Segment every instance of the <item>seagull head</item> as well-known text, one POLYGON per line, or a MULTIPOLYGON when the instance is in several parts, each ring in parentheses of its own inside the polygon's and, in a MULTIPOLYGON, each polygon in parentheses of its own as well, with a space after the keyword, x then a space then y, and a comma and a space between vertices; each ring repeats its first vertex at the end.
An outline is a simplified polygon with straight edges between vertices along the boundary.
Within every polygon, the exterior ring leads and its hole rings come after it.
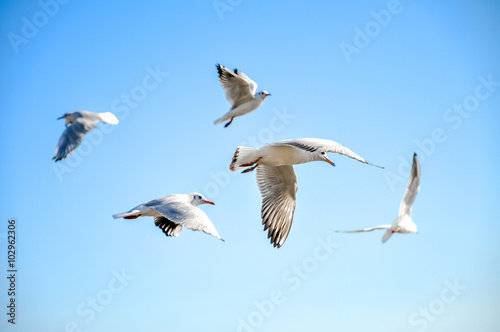
POLYGON ((327 157, 327 155, 325 151, 321 151, 319 150, 315 152, 318 161, 325 161, 332 165, 333 166, 335 166, 335 163, 327 157))
POLYGON ((57 120, 61 119, 65 119, 66 121, 66 126, 67 126, 73 123, 76 119, 76 117, 74 113, 72 112, 70 113, 66 113, 62 116, 58 118, 57 119, 57 120))
POLYGON ((257 93, 257 96, 262 99, 265 100, 266 98, 267 97, 272 95, 270 94, 266 91, 261 91, 257 93))
POLYGON ((192 197, 191 204, 195 206, 197 206, 203 204, 209 204, 216 205, 211 201, 207 200, 204 196, 198 193, 193 193, 189 195, 193 196, 192 197))

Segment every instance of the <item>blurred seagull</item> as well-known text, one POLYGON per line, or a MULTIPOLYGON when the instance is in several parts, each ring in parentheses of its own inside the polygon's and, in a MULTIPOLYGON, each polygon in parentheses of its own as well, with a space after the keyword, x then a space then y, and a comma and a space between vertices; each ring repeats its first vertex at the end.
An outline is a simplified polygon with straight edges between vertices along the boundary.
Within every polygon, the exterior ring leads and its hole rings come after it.
POLYGON ((85 135, 93 129, 97 128, 96 123, 100 121, 106 123, 115 125, 119 123, 119 122, 115 115, 109 112, 101 113, 97 113, 86 111, 77 111, 73 112, 67 113, 57 119, 66 119, 66 128, 61 136, 55 151, 53 159, 57 162, 71 155, 78 147, 81 143, 85 135))
POLYGON ((224 241, 220 236, 212 223, 206 214, 196 206, 203 204, 210 204, 215 205, 212 201, 206 200, 200 193, 190 193, 188 194, 175 194, 152 200, 137 206, 127 212, 112 215, 114 219, 122 218, 127 219, 134 219, 144 216, 150 216, 154 217, 155 225, 161 228, 164 233, 168 236, 179 236, 183 226, 195 231, 200 230, 224 241))
POLYGON ((232 104, 231 110, 222 117, 218 119, 214 122, 215 125, 228 120, 230 121, 223 126, 226 127, 230 125, 235 117, 241 116, 251 112, 261 106, 264 101, 270 94, 266 91, 262 91, 255 93, 258 85, 242 72, 236 69, 233 72, 218 63, 216 66, 218 71, 220 81, 226 95, 227 100, 232 104))
POLYGON ((416 153, 414 153, 412 167, 409 180, 405 194, 400 206, 399 215, 393 223, 392 225, 382 225, 361 230, 349 231, 338 231, 336 232, 345 233, 367 232, 371 231, 385 229, 386 231, 382 238, 382 243, 384 243, 395 233, 400 233, 404 234, 413 233, 417 233, 417 227, 411 218, 411 210, 419 190, 420 180, 420 165, 418 157, 416 153))
POLYGON ((335 163, 327 157, 326 152, 342 154, 363 163, 383 168, 372 164, 340 144, 330 140, 310 138, 301 138, 270 143, 259 149, 239 146, 236 150, 229 168, 232 172, 245 168, 242 173, 246 173, 256 169, 256 178, 263 199, 261 213, 264 230, 268 230, 268 237, 275 247, 281 247, 287 238, 292 222, 296 201, 297 179, 292 165, 305 163, 313 161, 325 161, 335 167, 335 163))

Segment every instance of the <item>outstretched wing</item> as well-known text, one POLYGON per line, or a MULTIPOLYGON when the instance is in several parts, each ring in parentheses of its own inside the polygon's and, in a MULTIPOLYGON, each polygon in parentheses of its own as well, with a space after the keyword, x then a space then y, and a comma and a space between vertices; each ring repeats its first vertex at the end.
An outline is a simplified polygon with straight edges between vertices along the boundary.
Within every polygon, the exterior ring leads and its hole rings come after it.
POLYGON ((403 199, 400 205, 399 215, 401 216, 406 214, 411 216, 411 210, 419 190, 420 182, 420 165, 418 157, 416 153, 414 153, 413 160, 412 168, 410 174, 409 180, 405 194, 403 199))
POLYGON ((353 233, 364 232, 368 232, 376 230, 388 229, 392 226, 390 225, 379 225, 381 226, 371 227, 373 228, 368 228, 360 230, 346 231, 337 231, 335 232, 342 233, 353 233))
POLYGON ((85 135, 90 131, 96 127, 93 122, 86 121, 81 118, 79 118, 66 128, 61 136, 55 151, 53 158, 55 161, 59 161, 67 157, 73 153, 78 147, 81 143, 85 135))
POLYGON ((249 82, 242 77, 231 71, 225 67, 219 64, 216 65, 218 72, 220 81, 225 93, 228 100, 233 106, 236 105, 242 104, 254 99, 251 89, 249 82))
POLYGON ((237 69, 234 69, 234 72, 239 76, 245 80, 249 85, 250 92, 252 96, 256 94, 255 93, 257 89, 257 83, 252 80, 246 75, 242 72, 237 69))
POLYGON ((171 202, 173 203, 150 207, 164 216, 169 221, 179 225, 184 226, 192 230, 196 231, 200 230, 222 240, 220 236, 209 218, 202 210, 188 203, 180 202, 171 202))
POLYGON ((278 248, 282 246, 288 236, 292 223, 296 201, 297 181, 293 166, 289 165, 275 167, 263 165, 258 165, 256 172, 256 176, 258 184, 262 197, 262 208, 261 213, 264 230, 268 230, 268 237, 273 245, 278 248))
POLYGON ((346 147, 336 142, 329 140, 324 139, 308 138, 303 138, 301 139, 294 139, 281 141, 267 144, 273 146, 284 146, 282 145, 290 146, 310 152, 320 151, 340 154, 356 160, 360 162, 378 167, 383 169, 383 167, 375 165, 367 161, 346 147))

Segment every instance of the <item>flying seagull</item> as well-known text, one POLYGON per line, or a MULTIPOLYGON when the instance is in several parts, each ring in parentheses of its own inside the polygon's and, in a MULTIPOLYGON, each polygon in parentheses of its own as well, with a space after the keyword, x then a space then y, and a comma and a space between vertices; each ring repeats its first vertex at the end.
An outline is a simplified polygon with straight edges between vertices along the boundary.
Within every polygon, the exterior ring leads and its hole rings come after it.
POLYGON ((114 219, 122 218, 127 219, 134 219, 144 216, 150 216, 154 217, 155 225, 161 228, 166 236, 179 236, 183 226, 195 231, 200 230, 224 241, 220 236, 212 223, 206 214, 196 206, 203 204, 209 204, 216 205, 211 201, 207 200, 200 193, 190 193, 188 194, 175 194, 152 200, 145 203, 141 204, 126 212, 112 215, 114 219))
POLYGON ((410 233, 417 233, 417 227, 411 218, 411 210, 419 190, 420 182, 420 165, 418 157, 416 153, 414 153, 412 167, 409 180, 405 194, 400 206, 399 215, 391 225, 382 225, 366 229, 351 231, 336 231, 342 233, 348 233, 365 232, 384 229, 386 231, 382 238, 382 243, 384 243, 395 233, 409 234, 410 233))
POLYGON ((109 112, 101 113, 97 113, 86 111, 77 111, 73 112, 67 113, 57 119, 66 119, 66 128, 61 136, 55 151, 53 158, 56 162, 65 158, 72 154, 78 147, 81 143, 85 135, 93 129, 97 128, 96 123, 100 121, 106 123, 115 125, 119 123, 119 122, 115 115, 109 112))
POLYGON ((229 168, 233 171, 244 169, 242 173, 252 172, 256 168, 256 178, 262 197, 262 205, 261 214, 264 231, 268 229, 268 237, 275 247, 281 247, 287 238, 292 223, 296 202, 297 179, 292 165, 305 163, 313 161, 325 161, 335 166, 334 162, 327 157, 327 152, 342 154, 363 163, 383 168, 372 164, 340 144, 330 140, 310 138, 300 138, 270 143, 259 149, 239 146, 236 150, 229 168))
POLYGON ((218 72, 220 81, 226 95, 227 100, 231 103, 232 106, 229 112, 214 122, 215 125, 228 120, 230 121, 223 126, 226 127, 230 125, 235 117, 242 116, 255 110, 262 105, 264 101, 270 94, 266 91, 261 91, 256 93, 257 84, 242 72, 236 69, 232 71, 225 67, 219 64, 216 65, 218 72))

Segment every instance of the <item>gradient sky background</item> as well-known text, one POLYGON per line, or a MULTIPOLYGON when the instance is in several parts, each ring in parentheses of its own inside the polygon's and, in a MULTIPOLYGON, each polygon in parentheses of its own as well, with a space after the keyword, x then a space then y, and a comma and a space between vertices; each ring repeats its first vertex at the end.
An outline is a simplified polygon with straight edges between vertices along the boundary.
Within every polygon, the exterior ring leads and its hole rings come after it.
POLYGON ((500 325, 500 225, 497 206, 500 198, 499 156, 500 58, 500 3, 496 1, 400 1, 386 26, 376 23, 373 13, 392 8, 389 1, 332 2, 205 1, 90 2, 76 1, 50 8, 53 17, 44 14, 38 1, 1 2, 1 79, 0 144, 2 153, 1 276, 5 276, 7 218, 17 218, 18 272, 17 325, 6 323, 7 279, 0 277, 1 331, 71 331, 75 325, 82 331, 496 331, 500 325), (236 145, 259 146, 272 141, 313 136, 337 141, 372 162, 386 167, 383 171, 338 155, 330 155, 338 167, 319 162, 296 166, 299 187, 294 222, 286 243, 278 250, 270 245, 260 219, 261 198, 253 174, 230 173, 228 167, 236 145), (158 196, 199 191, 217 204, 202 207, 226 242, 184 229, 178 238, 166 238, 149 217, 132 221, 114 220, 111 216, 158 196), (212 122, 230 108, 217 78, 216 63, 241 70, 272 94, 258 111, 236 119, 230 127, 214 126, 212 122), (55 119, 67 112, 81 109, 96 112, 114 111, 121 123, 115 127, 100 125, 73 156, 57 164, 50 160, 65 124, 55 119), (393 223, 405 190, 413 151, 419 154, 422 167, 421 189, 412 212, 420 231, 417 235, 396 235, 382 246, 382 232, 339 234, 333 232, 393 223), (143 81, 155 70, 161 72, 154 87, 141 96, 143 81), (357 46, 357 52, 346 56, 340 45, 357 46), (370 40, 361 40, 356 31, 369 28, 370 40), (36 32, 22 26, 35 19, 40 26, 36 32), (23 36, 27 39, 17 46, 10 41, 13 35, 23 36), (115 275, 124 272, 133 279, 120 283, 115 275), (123 97, 135 93, 136 103, 127 105, 123 97), (465 102, 473 112, 453 112, 465 102), (98 298, 99 311, 88 305, 92 298, 98 298), (328 251, 319 244, 326 242, 334 243, 328 251), (213 3, 228 6, 218 13, 213 3))

